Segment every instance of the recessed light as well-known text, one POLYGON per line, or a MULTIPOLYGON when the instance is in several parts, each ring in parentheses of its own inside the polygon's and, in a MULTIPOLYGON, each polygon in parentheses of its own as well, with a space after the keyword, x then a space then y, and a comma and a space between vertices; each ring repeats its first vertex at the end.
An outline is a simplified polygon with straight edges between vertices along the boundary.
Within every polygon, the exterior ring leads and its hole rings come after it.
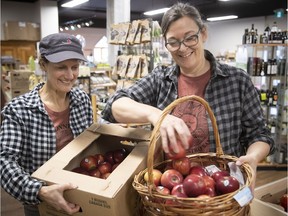
POLYGON ((227 15, 229 16, 225 16, 215 17, 207 18, 208 21, 219 21, 223 20, 236 19, 239 17, 235 15, 227 15))

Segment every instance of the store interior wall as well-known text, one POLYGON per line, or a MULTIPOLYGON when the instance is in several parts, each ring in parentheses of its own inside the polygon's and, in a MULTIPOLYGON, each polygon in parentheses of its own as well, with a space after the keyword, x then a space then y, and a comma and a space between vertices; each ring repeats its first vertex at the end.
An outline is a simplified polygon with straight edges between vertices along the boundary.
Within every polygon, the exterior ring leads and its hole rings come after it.
MULTIPOLYGON (((258 30, 258 34, 262 34, 267 25, 271 27, 274 21, 276 21, 279 28, 283 30, 287 29, 287 14, 282 18, 276 18, 275 16, 259 17, 232 20, 228 21, 214 22, 207 22, 208 29, 209 33, 209 37, 206 43, 206 48, 210 50, 216 56, 220 54, 224 53, 228 51, 236 51, 238 45, 242 44, 242 37, 245 28, 251 28, 252 22, 258 30)), ((6 21, 19 21, 34 22, 39 23, 39 16, 38 11, 37 4, 14 2, 13 3, 4 1, 5 2, 1 2, 1 26, 6 21)), ((106 29, 92 28, 85 28, 67 32, 75 35, 80 34, 85 38, 86 44, 84 48, 85 55, 89 55, 93 49, 95 45, 102 37, 107 35, 106 29)), ((1 40, 3 40, 3 28, 1 28, 1 40)))

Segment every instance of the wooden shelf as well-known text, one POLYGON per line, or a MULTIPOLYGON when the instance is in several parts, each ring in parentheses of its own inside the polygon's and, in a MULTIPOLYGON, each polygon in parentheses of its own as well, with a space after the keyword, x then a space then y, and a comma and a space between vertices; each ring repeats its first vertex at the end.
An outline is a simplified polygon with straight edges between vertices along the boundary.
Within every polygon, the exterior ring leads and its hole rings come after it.
POLYGON ((258 164, 257 170, 287 170, 288 166, 288 164, 284 164, 272 163, 268 163, 262 162, 258 164))

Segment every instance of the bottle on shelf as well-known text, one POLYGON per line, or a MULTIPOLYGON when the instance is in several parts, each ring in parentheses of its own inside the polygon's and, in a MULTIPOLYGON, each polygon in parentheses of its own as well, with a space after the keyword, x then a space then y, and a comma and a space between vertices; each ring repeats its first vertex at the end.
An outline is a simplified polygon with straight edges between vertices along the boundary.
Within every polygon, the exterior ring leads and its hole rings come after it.
POLYGON ((276 106, 278 102, 278 92, 276 87, 274 86, 272 90, 272 98, 273 96, 272 105, 275 106, 276 106))
POLYGON ((247 27, 244 31, 244 33, 242 37, 242 44, 247 44, 249 40, 249 36, 248 29, 247 27))
POLYGON ((275 20, 271 29, 269 40, 269 43, 275 43, 276 40, 277 42, 277 36, 278 30, 277 23, 275 20))
POLYGON ((251 28, 249 32, 250 37, 249 38, 249 44, 253 44, 255 40, 255 33, 254 24, 251 24, 251 28))

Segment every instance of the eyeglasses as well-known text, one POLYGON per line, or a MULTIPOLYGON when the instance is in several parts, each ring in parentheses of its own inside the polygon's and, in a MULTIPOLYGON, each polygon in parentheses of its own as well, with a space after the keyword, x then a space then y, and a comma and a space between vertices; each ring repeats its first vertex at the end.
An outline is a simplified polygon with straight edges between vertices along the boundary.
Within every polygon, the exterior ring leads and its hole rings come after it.
POLYGON ((186 36, 182 41, 181 41, 174 39, 168 40, 165 44, 166 48, 171 52, 174 52, 180 49, 181 45, 182 44, 183 44, 187 47, 192 47, 198 44, 199 33, 200 33, 201 28, 199 28, 198 32, 195 34, 186 36))

